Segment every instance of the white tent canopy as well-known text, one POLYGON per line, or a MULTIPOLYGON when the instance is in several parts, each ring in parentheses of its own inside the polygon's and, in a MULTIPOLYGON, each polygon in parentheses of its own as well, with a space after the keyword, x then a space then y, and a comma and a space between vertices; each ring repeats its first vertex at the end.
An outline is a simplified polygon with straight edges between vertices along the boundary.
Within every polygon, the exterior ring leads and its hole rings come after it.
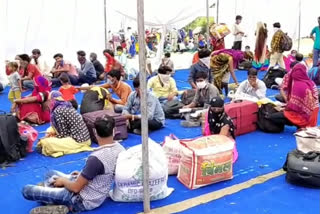
MULTIPOLYGON (((100 55, 105 46, 104 39, 104 0, 57 0, 53 1, 45 0, 1 0, 1 31, 0 44, 5 45, 1 49, 4 53, 0 54, 2 63, 6 59, 12 60, 16 54, 25 53, 30 53, 33 48, 39 48, 47 60, 52 60, 52 56, 58 52, 62 52, 68 60, 76 61, 76 51, 81 49, 88 52, 94 51, 100 55)), ((248 36, 244 41, 244 45, 248 44, 253 48, 255 40, 254 34, 256 22, 261 21, 268 23, 269 35, 270 40, 273 32, 272 27, 273 22, 280 22, 284 31, 294 38, 298 39, 299 25, 299 0, 220 0, 219 7, 219 21, 231 26, 234 22, 234 17, 239 14, 243 16, 243 26, 248 36)), ((178 28, 183 27, 197 17, 206 15, 206 0, 164 0, 160 1, 148 0, 145 3, 145 13, 146 29, 156 26, 160 27, 169 24, 178 28)), ((136 1, 128 0, 107 0, 107 22, 108 30, 115 31, 125 29, 129 26, 136 30, 136 1)), ((318 12, 320 5, 320 0, 301 0, 301 37, 308 36, 312 28, 317 25, 318 12)), ((231 47, 233 38, 230 34, 226 39, 226 47, 231 47)), ((210 16, 216 16, 216 8, 210 8, 209 12, 210 16)), ((208 5, 213 5, 216 0, 210 0, 208 5)))

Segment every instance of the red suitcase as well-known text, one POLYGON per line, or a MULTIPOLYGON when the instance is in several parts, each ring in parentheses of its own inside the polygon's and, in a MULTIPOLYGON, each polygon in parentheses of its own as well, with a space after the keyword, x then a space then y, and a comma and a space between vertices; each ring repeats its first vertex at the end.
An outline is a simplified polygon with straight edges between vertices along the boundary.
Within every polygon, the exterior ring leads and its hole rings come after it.
POLYGON ((247 101, 236 101, 236 102, 228 104, 225 105, 225 111, 230 118, 232 119, 236 129, 235 135, 237 136, 252 132, 256 130, 257 129, 257 125, 256 125, 258 118, 258 106, 255 102, 247 101))
POLYGON ((126 118, 120 114, 114 113, 107 110, 100 110, 102 111, 98 111, 87 113, 82 115, 85 123, 86 123, 87 126, 90 133, 91 140, 94 142, 97 142, 94 130, 94 123, 97 118, 102 117, 106 115, 108 115, 114 118, 115 120, 115 134, 114 139, 117 140, 127 139, 128 138, 127 127, 126 118))

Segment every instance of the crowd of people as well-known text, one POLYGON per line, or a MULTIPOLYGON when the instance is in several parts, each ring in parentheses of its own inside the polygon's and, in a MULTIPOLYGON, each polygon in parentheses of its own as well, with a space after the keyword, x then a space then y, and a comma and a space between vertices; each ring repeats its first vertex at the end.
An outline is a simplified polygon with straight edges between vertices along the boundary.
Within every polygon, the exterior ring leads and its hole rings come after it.
MULTIPOLYGON (((86 52, 81 50, 77 52, 79 67, 64 59, 63 54, 58 53, 53 56, 55 63, 51 69, 42 57, 39 49, 33 49, 31 58, 28 54, 17 55, 14 61, 7 63, 6 70, 10 83, 11 88, 8 97, 12 105, 11 111, 16 114, 18 119, 32 124, 42 124, 51 122, 51 129, 47 131, 46 139, 54 139, 55 144, 64 145, 78 151, 89 151, 91 142, 89 131, 81 115, 105 109, 121 114, 126 118, 128 131, 135 134, 141 134, 141 92, 139 76, 133 79, 133 89, 125 81, 128 75, 126 68, 127 56, 123 54, 126 47, 118 46, 103 51, 106 61, 105 67, 98 61, 96 53, 91 53, 88 61, 86 52), (86 91, 80 106, 80 114, 77 110, 79 106, 75 96, 80 91, 86 91), (22 98, 21 93, 27 90, 32 90, 31 95, 22 98), (105 84, 99 85, 98 80, 106 80, 105 84), (52 91, 52 87, 59 87, 59 91, 52 91), (113 92, 119 99, 112 97, 113 92)), ((274 24, 275 33, 272 38, 271 52, 268 53, 266 44, 268 33, 266 24, 259 21, 256 32, 257 40, 254 54, 250 54, 249 47, 242 51, 242 38, 246 35, 240 25, 242 17, 237 15, 233 33, 235 39, 232 49, 211 50, 203 44, 195 54, 188 78, 189 85, 195 94, 191 102, 182 108, 208 109, 207 118, 208 129, 206 134, 221 134, 235 139, 235 126, 225 111, 223 98, 229 95, 230 77, 232 77, 237 89, 234 95, 239 98, 252 97, 258 100, 266 97, 266 84, 257 78, 258 70, 254 68, 248 68, 248 79, 239 84, 235 72, 241 63, 255 60, 262 64, 270 54, 270 66, 278 65, 285 68, 280 42, 284 34, 279 23, 274 24)), ((67 205, 68 209, 60 205, 52 209, 78 211, 91 210, 101 205, 107 196, 113 182, 117 155, 124 149, 120 144, 113 141, 115 122, 113 118, 106 116, 95 121, 94 126, 97 136, 99 147, 89 156, 85 166, 81 172, 74 172, 69 176, 56 171, 50 171, 42 184, 37 186, 29 185, 24 187, 23 196, 27 199, 50 204, 67 205)), ((317 125, 319 106, 317 87, 307 74, 308 69, 300 53, 293 52, 291 67, 284 78, 278 81, 280 86, 280 95, 278 99, 283 103, 282 107, 276 107, 277 112, 269 115, 269 119, 280 125, 289 125, 301 128, 317 125)), ((147 83, 148 91, 147 95, 148 127, 151 132, 163 128, 166 120, 164 108, 168 103, 179 100, 179 93, 176 82, 173 77, 175 72, 174 63, 171 59, 170 53, 166 53, 156 74, 149 78, 147 83)), ((320 17, 318 17, 319 25, 312 30, 311 37, 315 34, 314 57, 314 66, 318 66, 318 61, 320 49, 320 17)), ((35 208, 34 213, 40 213, 53 207, 35 208)), ((135 45, 132 35, 127 41, 129 47, 135 45)), ((149 73, 148 67, 146 71, 140 71, 149 73)), ((39 142, 44 145, 44 141, 39 142)))

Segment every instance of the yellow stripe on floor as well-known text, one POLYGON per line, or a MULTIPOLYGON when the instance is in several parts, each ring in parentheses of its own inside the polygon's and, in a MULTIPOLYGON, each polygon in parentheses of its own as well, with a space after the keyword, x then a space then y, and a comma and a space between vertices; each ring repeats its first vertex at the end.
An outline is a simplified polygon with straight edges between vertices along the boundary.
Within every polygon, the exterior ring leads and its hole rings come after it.
MULTIPOLYGON (((280 176, 286 173, 281 169, 276 171, 275 171, 268 174, 262 175, 242 183, 231 186, 223 189, 196 197, 186 200, 169 205, 151 210, 150 214, 167 214, 181 212, 188 209, 195 207, 199 205, 213 201, 222 198, 222 197, 236 193, 242 190, 247 189, 255 185, 264 183, 269 180, 280 176)), ((141 214, 143 213, 138 213, 141 214)))

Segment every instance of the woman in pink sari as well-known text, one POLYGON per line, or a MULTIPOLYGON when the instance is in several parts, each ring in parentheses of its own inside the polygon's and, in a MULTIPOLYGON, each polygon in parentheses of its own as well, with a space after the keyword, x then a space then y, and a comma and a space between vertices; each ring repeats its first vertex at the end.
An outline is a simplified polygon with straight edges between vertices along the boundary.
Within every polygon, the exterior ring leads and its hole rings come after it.
POLYGON ((313 81, 310 80, 307 75, 307 68, 302 64, 297 64, 289 74, 287 81, 283 84, 287 84, 287 104, 283 111, 278 108, 279 112, 272 115, 270 119, 277 123, 282 123, 288 125, 294 125, 298 127, 298 128, 313 127, 317 125, 318 114, 319 110, 318 91, 316 86, 313 81))
POLYGON ((17 114, 18 118, 22 121, 22 120, 36 124, 42 124, 48 122, 50 122, 50 115, 48 102, 47 102, 49 94, 51 90, 51 82, 49 82, 46 78, 42 76, 39 76, 34 79, 34 89, 31 95, 27 97, 20 99, 15 100, 15 104, 18 106, 18 110, 17 114))

